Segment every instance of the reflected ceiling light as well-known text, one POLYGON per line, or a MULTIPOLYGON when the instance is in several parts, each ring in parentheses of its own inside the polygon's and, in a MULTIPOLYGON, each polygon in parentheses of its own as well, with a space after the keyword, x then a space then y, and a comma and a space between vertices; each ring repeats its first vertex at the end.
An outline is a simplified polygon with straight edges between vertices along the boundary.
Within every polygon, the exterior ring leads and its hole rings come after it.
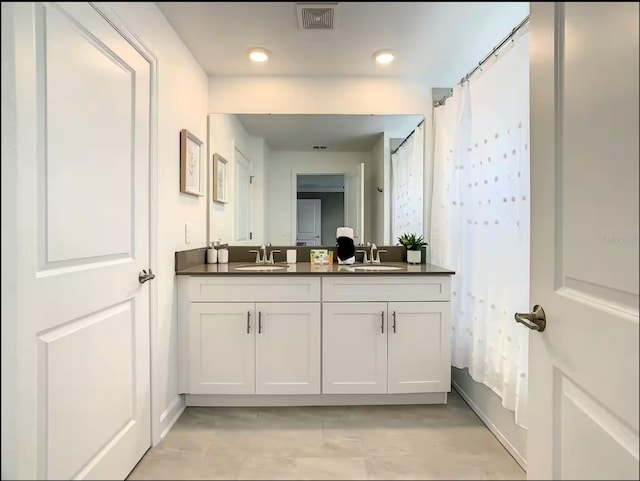
POLYGON ((270 56, 270 52, 267 49, 259 47, 254 47, 247 50, 250 60, 254 62, 262 63, 268 61, 270 56))
POLYGON ((382 50, 376 51, 373 55, 375 62, 379 64, 388 64, 394 61, 395 57, 394 51, 386 49, 387 50, 382 50))

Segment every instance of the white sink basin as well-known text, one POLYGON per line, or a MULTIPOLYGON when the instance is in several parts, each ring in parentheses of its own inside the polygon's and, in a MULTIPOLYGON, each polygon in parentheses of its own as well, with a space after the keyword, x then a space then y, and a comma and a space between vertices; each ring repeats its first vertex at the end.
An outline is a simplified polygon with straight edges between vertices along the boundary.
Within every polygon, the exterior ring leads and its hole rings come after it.
POLYGON ((359 271, 382 271, 399 270, 403 269, 402 267, 389 265, 362 265, 360 266, 356 266, 355 265, 354 270, 359 271))
POLYGON ((287 266, 279 265, 248 265, 246 266, 235 267, 233 270, 248 271, 267 271, 282 270, 287 269, 287 266))

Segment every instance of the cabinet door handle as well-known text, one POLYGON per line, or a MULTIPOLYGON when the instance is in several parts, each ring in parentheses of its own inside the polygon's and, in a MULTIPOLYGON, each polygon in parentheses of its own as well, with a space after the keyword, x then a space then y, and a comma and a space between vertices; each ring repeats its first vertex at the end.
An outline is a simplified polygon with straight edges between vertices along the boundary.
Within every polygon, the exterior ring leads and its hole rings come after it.
POLYGON ((262 315, 261 311, 259 311, 258 316, 258 333, 260 334, 262 331, 262 323, 261 318, 262 320, 262 315))
POLYGON ((396 333, 396 311, 393 311, 393 322, 392 329, 393 327, 393 332, 396 333))
POLYGON ((381 311, 381 332, 384 333, 384 311, 381 311))
POLYGON ((251 333, 250 332, 250 315, 251 315, 250 311, 247 311, 247 334, 251 333))

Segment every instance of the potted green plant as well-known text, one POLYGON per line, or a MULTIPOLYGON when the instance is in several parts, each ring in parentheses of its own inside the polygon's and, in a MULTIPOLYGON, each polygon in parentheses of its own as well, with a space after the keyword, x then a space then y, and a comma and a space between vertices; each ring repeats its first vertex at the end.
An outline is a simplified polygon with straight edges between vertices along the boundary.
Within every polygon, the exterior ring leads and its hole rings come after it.
POLYGON ((413 264, 417 264, 421 263, 421 252, 423 247, 429 245, 424 241, 423 236, 418 236, 415 234, 407 234, 409 233, 401 235, 398 239, 399 244, 405 246, 407 250, 407 262, 413 264))

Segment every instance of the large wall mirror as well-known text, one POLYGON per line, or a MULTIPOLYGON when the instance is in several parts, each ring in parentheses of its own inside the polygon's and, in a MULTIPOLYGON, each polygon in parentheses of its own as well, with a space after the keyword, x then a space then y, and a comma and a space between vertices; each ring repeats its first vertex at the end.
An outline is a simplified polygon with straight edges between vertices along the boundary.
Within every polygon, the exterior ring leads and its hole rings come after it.
POLYGON ((254 245, 269 242, 275 245, 335 245, 337 227, 348 226, 354 228, 354 241, 358 244, 373 242, 383 246, 395 243, 399 235, 408 232, 423 234, 424 184, 424 136, 422 115, 339 115, 317 114, 223 114, 209 114, 208 123, 208 240, 237 245, 254 245), (227 193, 223 200, 214 194, 222 189, 227 193))

